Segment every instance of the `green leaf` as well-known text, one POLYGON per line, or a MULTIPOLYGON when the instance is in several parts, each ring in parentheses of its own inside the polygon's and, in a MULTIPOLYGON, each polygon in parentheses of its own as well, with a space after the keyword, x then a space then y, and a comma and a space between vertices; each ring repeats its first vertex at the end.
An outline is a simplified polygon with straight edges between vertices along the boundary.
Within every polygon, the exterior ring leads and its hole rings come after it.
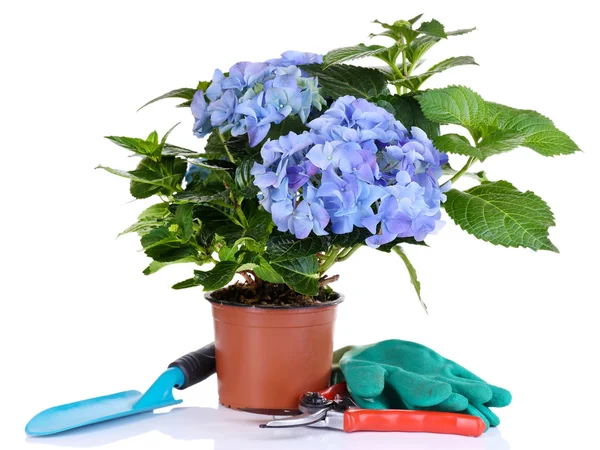
POLYGON ((234 171, 237 166, 229 161, 216 159, 214 160, 204 160, 194 161, 193 164, 200 167, 204 167, 213 170, 234 171))
POLYGON ((473 156, 478 158, 481 156, 479 150, 471 145, 468 139, 460 135, 451 133, 439 136, 433 139, 434 146, 439 150, 446 153, 458 154, 468 156, 473 156))
POLYGON ((443 38, 447 38, 447 35, 442 24, 438 21, 434 19, 430 21, 426 22, 422 22, 420 26, 417 31, 423 34, 434 37, 443 38))
POLYGON ((342 64, 331 66, 327 70, 323 70, 322 66, 317 64, 314 64, 301 67, 312 76, 318 77, 322 95, 328 97, 335 99, 345 95, 351 95, 362 98, 370 98, 389 93, 386 76, 379 70, 342 64))
MULTIPOLYGON (((250 148, 247 135, 227 138, 224 135, 223 141, 219 135, 219 131, 215 129, 209 136, 204 150, 205 154, 210 155, 207 159, 212 159, 216 160, 225 158, 230 159, 227 150, 234 156, 243 158, 257 154, 260 150, 261 146, 250 148)), ((284 126, 283 123, 285 122, 289 123, 288 118, 278 126, 284 126)))
POLYGON ((394 247, 400 244, 406 244, 423 246, 428 247, 428 245, 423 241, 417 241, 412 236, 408 238, 396 238, 391 242, 380 246, 376 249, 383 252, 390 253, 394 247))
POLYGON ((158 193, 169 195, 178 190, 186 170, 187 166, 185 161, 171 157, 163 157, 160 162, 154 161, 148 158, 142 159, 136 169, 132 171, 125 171, 103 166, 98 166, 97 169, 103 169, 111 173, 131 180, 130 191, 134 197, 139 199, 146 198, 158 193))
POLYGON ((524 144, 526 140, 525 136, 521 131, 505 130, 497 130, 484 137, 477 145, 477 149, 481 152, 481 156, 479 159, 483 161, 486 158, 493 155, 510 151, 524 144))
POLYGON ((178 205, 175 213, 174 222, 179 228, 179 232, 182 237, 184 242, 187 242, 191 237, 193 233, 193 218, 194 204, 190 203, 184 203, 178 205))
POLYGON ((465 29, 461 29, 453 31, 447 32, 446 31, 447 36, 454 36, 463 35, 471 32, 477 29, 474 26, 473 28, 465 29))
POLYGON ((204 149, 205 153, 210 154, 218 155, 220 157, 226 157, 227 155, 224 142, 220 138, 218 130, 213 130, 209 136, 206 144, 204 149))
POLYGON ((386 102, 392 109, 392 113, 409 131, 412 126, 416 126, 422 129, 426 133, 429 138, 434 138, 440 134, 440 127, 438 123, 428 120, 424 115, 419 104, 413 95, 393 95, 381 96, 377 98, 377 104, 385 108, 382 102, 386 102))
MULTIPOLYGON (((141 138, 135 138, 120 136, 105 136, 105 138, 118 145, 140 155, 155 158, 159 158, 161 154, 161 148, 157 141, 140 139, 141 138)), ((152 133, 149 137, 153 136, 152 133)))
POLYGON ((306 295, 318 295, 319 285, 317 276, 318 266, 318 262, 315 255, 308 256, 294 259, 271 261, 272 268, 282 277, 286 284, 299 293, 306 295))
POLYGON ((185 158, 196 158, 202 155, 202 153, 174 145, 167 144, 163 147, 162 154, 164 156, 179 156, 185 158))
POLYGON ((371 56, 376 56, 387 52, 389 48, 379 45, 373 45, 367 46, 362 43, 354 46, 335 49, 328 52, 323 58, 323 69, 335 64, 339 64, 348 61, 371 56))
POLYGON ((413 91, 418 90, 422 84, 435 74, 442 72, 451 68, 466 65, 478 65, 472 56, 460 56, 458 57, 451 57, 431 67, 428 71, 418 75, 410 76, 397 80, 390 81, 392 84, 404 86, 413 91))
POLYGON ((427 90, 416 97, 425 116, 432 121, 443 124, 453 124, 460 125, 466 128, 478 139, 480 135, 480 129, 485 126, 488 119, 488 107, 486 102, 476 93, 470 89, 462 86, 452 86, 447 88, 427 90))
MULTIPOLYGON (((196 203, 210 203, 214 202, 218 204, 223 206, 225 206, 221 203, 229 198, 229 194, 227 190, 223 190, 216 192, 211 191, 213 190, 195 190, 187 191, 175 194, 175 198, 179 201, 184 201, 196 203)), ((232 205, 228 206, 233 209, 235 207, 232 205)))
POLYGON ((222 261, 237 261, 235 255, 238 251, 239 250, 237 245, 232 247, 230 247, 223 245, 225 246, 222 246, 218 253, 219 255, 219 260, 222 261))
POLYGON ((158 134, 156 130, 153 130, 148 136, 146 140, 146 141, 155 145, 159 144, 158 143, 158 134))
POLYGON ((411 21, 402 20, 395 21, 393 24, 384 23, 377 20, 373 22, 382 26, 386 31, 376 34, 372 34, 371 37, 378 36, 386 36, 398 41, 402 39, 409 43, 419 34, 417 30, 413 30, 412 25, 421 17, 419 15, 415 18, 411 19, 411 21), (415 19, 415 22, 411 22, 415 19))
POLYGON ((209 271, 204 271, 194 270, 195 274, 193 278, 178 283, 173 286, 174 289, 181 289, 196 286, 203 286, 205 291, 211 291, 219 289, 228 284, 233 278, 238 267, 238 263, 233 261, 222 261, 217 263, 213 269, 209 271))
MULTIPOLYGON (((194 263, 198 264, 199 262, 198 258, 194 255, 190 255, 190 256, 182 258, 167 262, 153 261, 144 269, 143 274, 146 275, 150 275, 155 273, 167 266, 175 264, 188 263, 194 263)), ((193 252, 193 249, 188 246, 186 251, 193 252)))
POLYGON ((293 235, 289 233, 277 233, 271 235, 267 241, 267 252, 271 262, 289 260, 313 255, 325 249, 323 241, 319 236, 310 235, 303 239, 298 239, 293 235))
POLYGON ((142 246, 145 250, 149 250, 153 248, 161 245, 174 244, 180 244, 180 240, 176 233, 170 230, 168 226, 164 225, 151 231, 147 235, 142 236, 141 241, 142 246))
POLYGON ((274 225, 270 213, 258 208, 257 210, 248 215, 248 228, 229 223, 218 228, 214 231, 223 239, 226 245, 231 246, 244 239, 248 239, 251 241, 245 241, 246 246, 260 253, 264 252, 267 239, 270 235, 274 225))
POLYGON ((424 14, 420 14, 407 21, 412 25, 414 25, 423 15, 424 14))
POLYGON ((443 204, 449 216, 464 230, 482 240, 507 247, 524 247, 536 250, 543 250, 558 251, 548 238, 548 228, 555 225, 554 217, 548 206, 540 197, 529 191, 522 193, 507 181, 498 181, 485 183, 463 192, 453 189, 447 192, 447 201, 443 204))
POLYGON ((147 106, 160 100, 171 98, 181 98, 186 100, 191 101, 197 89, 187 88, 179 88, 181 89, 176 89, 168 92, 151 100, 138 109, 139 111, 147 106))
POLYGON ((165 133, 161 141, 158 140, 158 135, 156 131, 151 132, 146 139, 133 138, 120 136, 106 136, 110 141, 122 147, 130 150, 140 155, 148 157, 158 162, 161 158, 161 155, 166 144, 166 141, 171 132, 180 124, 178 123, 165 133))
MULTIPOLYGON (((423 34, 414 39, 410 44, 406 50, 406 55, 408 60, 411 64, 415 64, 421 60, 426 52, 443 38, 431 35, 423 34)), ((456 36, 468 33, 475 30, 475 27, 470 29, 463 29, 447 32, 446 33, 447 36, 456 36)))
MULTIPOLYGON (((520 110, 490 102, 486 102, 477 94, 468 88, 460 86, 452 86, 447 88, 430 90, 420 94, 417 98, 426 117, 435 122, 461 125, 468 129, 476 140, 484 136, 478 147, 485 154, 493 154, 507 151, 519 145, 528 147, 545 156, 552 156, 562 154, 570 154, 579 150, 576 144, 563 132, 557 129, 550 119, 534 111, 528 110, 520 110)), ((460 149, 464 152, 469 151, 466 147, 460 149)), ((461 144, 458 140, 454 144, 461 144)))
POLYGON ((507 130, 498 130, 485 137, 474 148, 465 137, 455 134, 448 134, 440 136, 434 139, 434 146, 443 152, 472 156, 483 162, 487 158, 494 155, 512 150, 523 144, 524 140, 524 136, 518 132, 507 130))
POLYGON ((230 200, 230 189, 235 187, 233 179, 228 170, 208 170, 204 169, 193 173, 189 179, 183 192, 176 193, 174 197, 177 201, 181 201, 197 203, 211 203, 231 209, 235 207, 230 200))
POLYGON ((163 245, 157 245, 145 251, 145 254, 157 262, 168 264, 179 262, 197 262, 198 252, 195 248, 187 245, 171 244, 167 244, 163 245))
POLYGON ((254 257, 254 262, 258 265, 254 269, 255 274, 261 279, 268 282, 277 284, 284 283, 284 279, 277 272, 267 261, 266 259, 258 255, 254 257))
POLYGON ((350 247, 358 243, 364 243, 365 239, 371 235, 365 228, 354 227, 351 232, 342 234, 336 234, 332 232, 328 229, 330 232, 330 234, 321 237, 323 244, 323 248, 319 251, 323 251, 330 247, 334 245, 340 247, 350 247))
POLYGON ((169 204, 168 202, 161 202, 150 206, 143 211, 138 215, 138 220, 148 219, 152 218, 153 219, 160 219, 165 218, 170 215, 169 204))
POLYGON ((421 297, 421 286, 417 276, 416 270, 400 245, 396 245, 398 246, 393 247, 393 251, 400 256, 406 267, 409 273, 411 283, 416 291, 417 295, 422 306, 426 313, 428 312, 427 307, 421 297))
MULTIPOLYGON (((161 140, 160 145, 161 153, 165 146, 168 138, 171 133, 177 126, 181 124, 181 122, 179 122, 173 126, 166 132, 161 140)), ((158 140, 158 136, 156 135, 156 140, 158 140)), ((154 131, 155 135, 156 133, 156 131, 154 131)))
POLYGON ((162 157, 160 163, 146 158, 141 160, 136 170, 129 172, 135 177, 131 179, 130 188, 130 192, 132 196, 139 199, 146 198, 158 193, 160 194, 169 195, 180 190, 181 184, 187 168, 186 161, 173 157, 162 157))
POLYGON ((426 35, 422 35, 413 40, 407 48, 406 51, 406 56, 408 60, 411 64, 416 64, 424 55, 428 50, 441 40, 441 38, 426 35))
POLYGON ((119 236, 132 232, 136 232, 140 237, 158 227, 164 225, 166 218, 170 216, 169 203, 165 202, 162 202, 151 206, 144 210, 138 217, 138 221, 119 234, 119 236))
POLYGON ((538 112, 530 110, 521 110, 502 105, 496 103, 488 102, 489 114, 494 117, 490 120, 490 126, 498 128, 502 130, 511 131, 521 134, 524 138, 521 145, 529 148, 544 156, 552 156, 566 154, 571 154, 580 150, 568 135, 556 128, 552 121, 538 112))
POLYGON ((141 236, 146 234, 158 227, 163 225, 165 223, 161 221, 149 220, 145 220, 143 221, 139 221, 131 225, 120 233, 119 232, 118 237, 126 234, 134 232, 141 236))
POLYGON ((250 172, 255 162, 253 159, 248 158, 240 162, 236 170, 234 179, 236 185, 239 190, 241 195, 244 197, 254 198, 259 191, 258 187, 253 184, 254 178, 250 172))

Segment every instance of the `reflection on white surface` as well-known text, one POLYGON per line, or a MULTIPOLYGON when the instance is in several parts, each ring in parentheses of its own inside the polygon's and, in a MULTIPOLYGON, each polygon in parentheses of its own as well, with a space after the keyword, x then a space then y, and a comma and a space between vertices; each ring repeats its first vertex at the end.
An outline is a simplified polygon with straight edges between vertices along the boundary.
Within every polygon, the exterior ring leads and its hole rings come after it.
POLYGON ((318 449, 345 448, 343 449, 364 448, 368 445, 375 448, 438 449, 483 450, 510 450, 510 446, 502 437, 498 429, 491 429, 479 438, 421 433, 394 433, 372 432, 344 433, 339 431, 304 427, 281 429, 262 429, 257 426, 272 417, 239 412, 220 406, 219 408, 197 407, 173 408, 170 412, 158 413, 148 413, 90 426, 53 436, 41 438, 27 438, 27 442, 35 446, 41 444, 71 448, 91 448, 116 443, 150 433, 157 432, 170 437, 175 441, 204 441, 208 446, 218 450, 237 448, 252 449, 289 449, 313 446, 318 449))

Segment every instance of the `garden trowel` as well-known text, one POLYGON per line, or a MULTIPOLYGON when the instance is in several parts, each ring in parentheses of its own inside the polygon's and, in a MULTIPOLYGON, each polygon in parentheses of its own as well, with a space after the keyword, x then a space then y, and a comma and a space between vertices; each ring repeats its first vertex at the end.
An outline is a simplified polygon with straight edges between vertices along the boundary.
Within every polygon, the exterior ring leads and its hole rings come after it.
POLYGON ((174 405, 183 402, 173 397, 172 389, 176 388, 182 390, 204 380, 216 371, 215 358, 215 347, 213 342, 205 347, 181 357, 169 365, 167 370, 162 373, 147 391, 143 395, 140 391, 131 390, 54 407, 43 411, 30 420, 25 429, 28 436, 41 436, 53 434, 88 425, 150 411, 156 409, 174 405))

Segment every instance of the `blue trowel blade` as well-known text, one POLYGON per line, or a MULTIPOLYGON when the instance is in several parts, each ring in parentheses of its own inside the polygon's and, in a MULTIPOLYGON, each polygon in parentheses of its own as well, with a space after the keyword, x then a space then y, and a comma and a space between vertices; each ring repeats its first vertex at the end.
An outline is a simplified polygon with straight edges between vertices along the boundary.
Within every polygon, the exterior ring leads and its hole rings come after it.
POLYGON ((183 402, 173 398, 172 391, 173 387, 183 383, 183 373, 177 368, 170 368, 162 374, 144 395, 138 391, 132 390, 94 398, 58 406, 43 411, 35 416, 27 425, 25 429, 26 433, 31 436, 42 436, 61 432, 84 426, 150 411, 160 408, 174 405, 183 402))

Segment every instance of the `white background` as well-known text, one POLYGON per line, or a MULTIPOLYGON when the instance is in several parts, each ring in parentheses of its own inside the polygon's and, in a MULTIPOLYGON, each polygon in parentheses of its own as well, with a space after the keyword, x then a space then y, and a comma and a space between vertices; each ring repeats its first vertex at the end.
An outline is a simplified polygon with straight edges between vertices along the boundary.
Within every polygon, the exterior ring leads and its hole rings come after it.
POLYGON ((201 2, 56 2, 3 2, 0 11, 0 117, 2 164, 0 324, 2 406, 0 410, 0 449, 110 446, 104 448, 291 448, 294 444, 319 448, 359 448, 368 442, 381 448, 471 448, 476 449, 599 448, 592 432, 598 421, 598 296, 598 149, 597 30, 591 2, 467 2, 399 1, 201 2), (135 165, 126 152, 103 139, 104 135, 144 136, 156 128, 161 135, 176 122, 184 122, 173 134, 173 143, 200 149, 202 143, 191 135, 191 117, 187 109, 175 109, 169 100, 135 113, 146 100, 174 88, 189 87, 240 60, 264 61, 288 49, 318 52, 363 41, 375 28, 369 21, 408 18, 424 11, 452 29, 478 26, 477 32, 441 43, 428 57, 431 64, 452 55, 473 55, 481 66, 457 68, 433 78, 426 87, 465 83, 490 100, 543 112, 572 137, 585 152, 549 159, 525 148, 492 158, 483 166, 491 179, 507 179, 522 190, 533 189, 551 205, 559 225, 550 233, 561 254, 500 248, 476 240, 451 223, 429 240, 430 248, 407 248, 421 279, 430 316, 423 314, 398 256, 364 249, 334 269, 343 276, 336 287, 348 297, 339 308, 335 346, 397 338, 418 341, 465 365, 483 378, 513 391, 514 404, 498 412, 503 424, 480 439, 401 434, 345 434, 315 430, 258 430, 258 417, 217 408, 214 378, 180 395, 188 409, 114 423, 53 439, 26 440, 22 427, 35 413, 49 406, 128 389, 145 389, 171 360, 212 340, 211 312, 200 290, 171 291, 170 285, 191 275, 192 266, 171 267, 147 278, 142 273, 147 261, 135 236, 114 237, 131 223, 146 204, 130 200, 127 181, 93 169, 99 164, 128 169, 135 165))

